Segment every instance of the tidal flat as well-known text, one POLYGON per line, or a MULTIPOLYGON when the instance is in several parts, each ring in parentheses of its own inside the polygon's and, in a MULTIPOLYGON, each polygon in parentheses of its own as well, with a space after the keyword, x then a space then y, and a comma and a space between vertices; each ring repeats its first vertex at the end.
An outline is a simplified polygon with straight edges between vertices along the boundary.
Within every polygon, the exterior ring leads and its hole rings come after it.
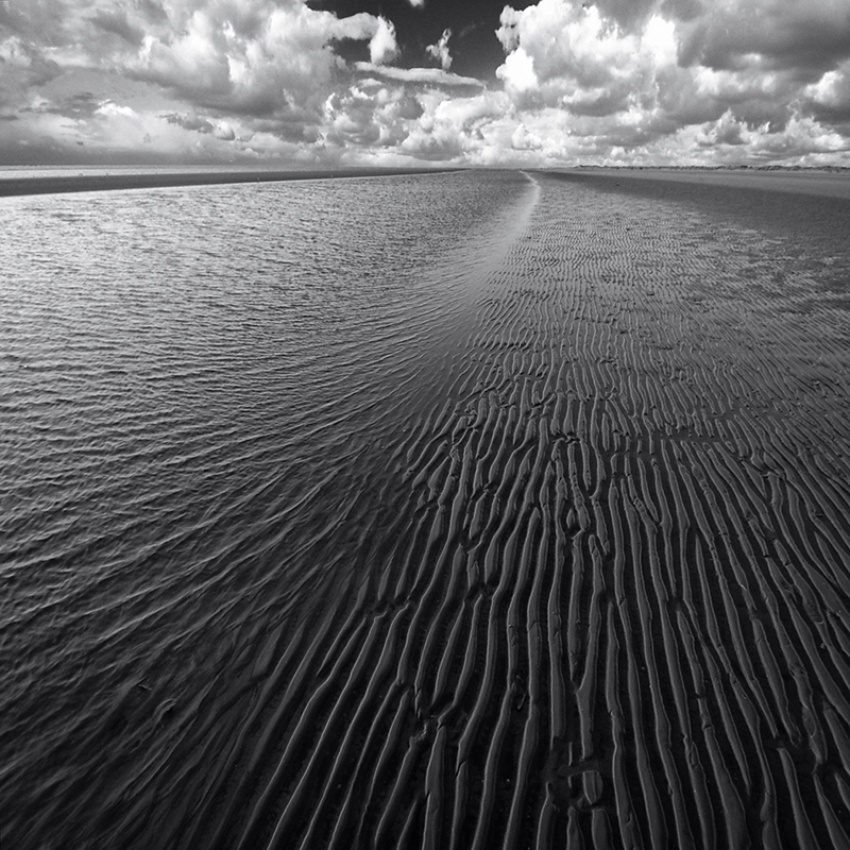
POLYGON ((850 847, 850 197, 848 177, 575 171, 470 171, 4 197, 0 343, 0 844, 16 848, 647 848, 850 847))

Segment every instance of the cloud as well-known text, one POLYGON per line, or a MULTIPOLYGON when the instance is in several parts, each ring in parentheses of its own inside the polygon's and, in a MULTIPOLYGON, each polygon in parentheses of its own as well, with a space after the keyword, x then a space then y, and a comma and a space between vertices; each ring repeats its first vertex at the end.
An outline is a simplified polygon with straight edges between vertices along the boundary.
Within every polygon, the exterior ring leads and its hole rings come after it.
MULTIPOLYGON (((388 18, 362 12, 346 17, 315 8, 306 0, 30 0, 26 3, 0 3, 0 119, 4 119, 0 157, 9 162, 27 156, 72 160, 99 157, 200 161, 278 158, 287 163, 428 161, 488 165, 533 165, 658 163, 727 164, 749 162, 850 163, 850 7, 840 0, 717 0, 542 0, 521 10, 504 6, 491 44, 504 50, 500 64, 482 72, 482 80, 451 73, 450 29, 425 49, 436 67, 408 68, 392 64, 410 48, 388 18)), ((424 0, 408 0, 422 10, 424 0)))
POLYGON ((20 113, 31 108, 38 96, 37 92, 46 84, 61 74, 61 68, 45 57, 29 43, 15 34, 4 39, 0 32, 0 117, 7 119, 20 117, 20 113))
POLYGON ((527 92, 535 92, 539 90, 540 82, 535 70, 533 58, 523 48, 518 46, 515 50, 511 51, 504 64, 497 69, 497 77, 505 83, 506 89, 515 99, 527 92))
POLYGON ((370 58, 372 63, 378 65, 387 63, 396 57, 398 53, 398 45, 396 39, 396 33, 393 24, 382 17, 379 17, 376 29, 369 44, 370 58))
POLYGON ((427 54, 439 61, 443 70, 448 71, 452 63, 452 59, 448 47, 448 42, 452 34, 450 29, 445 29, 442 34, 441 38, 435 43, 426 47, 427 54))
POLYGON ((496 73, 513 105, 517 123, 511 150, 538 151, 543 158, 558 154, 544 135, 557 115, 560 134, 570 140, 563 154, 568 160, 590 156, 603 161, 641 159, 648 155, 691 161, 714 155, 726 162, 731 157, 792 161, 794 156, 839 155, 849 147, 838 142, 850 129, 824 126, 817 122, 845 120, 848 89, 844 63, 835 68, 835 58, 850 54, 850 10, 828 0, 815 0, 811 16, 808 7, 771 0, 746 4, 729 0, 706 8, 697 0, 580 3, 572 0, 543 0, 520 11, 505 6, 496 35, 507 56, 496 73), (826 46, 822 55, 813 49, 816 43, 826 46))
POLYGON ((361 85, 352 86, 347 91, 331 95, 325 104, 326 126, 326 144, 357 149, 366 145, 374 148, 387 149, 400 145, 407 136, 409 126, 422 115, 423 109, 419 101, 402 87, 389 87, 367 80, 361 85))
POLYGON ((267 7, 264 14, 251 15, 248 3, 240 7, 241 15, 225 16, 219 7, 197 9, 187 17, 177 36, 170 29, 164 33, 147 35, 137 55, 125 63, 129 74, 174 90, 192 101, 247 113, 266 115, 298 109, 311 109, 317 114, 324 97, 323 88, 330 85, 343 63, 330 47, 338 39, 367 40, 374 61, 389 61, 396 48, 392 26, 383 19, 364 14, 340 19, 331 13, 311 10, 301 2, 280 7, 267 7))
POLYGON ((716 121, 704 125, 698 137, 698 144, 704 147, 714 147, 721 145, 739 146, 745 144, 749 135, 748 127, 732 115, 731 111, 728 111, 716 121))
POLYGON ((365 74, 375 75, 383 78, 399 82, 446 88, 463 87, 484 88, 484 84, 476 78, 457 75, 437 68, 412 68, 408 69, 391 66, 380 66, 364 62, 356 62, 355 66, 356 70, 365 74))
POLYGON ((367 42, 374 63, 388 62, 398 52, 394 29, 390 21, 363 13, 340 19, 331 12, 313 10, 301 0, 176 0, 163 4, 150 0, 115 4, 114 0, 87 0, 83 13, 80 0, 31 0, 30 14, 15 19, 18 40, 61 69, 91 68, 156 84, 192 102, 250 113, 270 113, 296 105, 318 109, 326 94, 315 89, 330 85, 344 64, 333 48, 334 43, 344 39, 367 42))
MULTIPOLYGON (((160 162, 176 159, 203 162, 230 161, 251 156, 248 144, 234 148, 235 131, 224 122, 213 123, 171 115, 163 116, 138 111, 129 106, 111 101, 103 101, 73 118, 53 103, 44 101, 35 104, 24 120, 15 122, 17 129, 9 138, 12 147, 7 154, 8 162, 27 161, 26 152, 31 151, 50 162, 77 161, 99 163, 126 161, 128 155, 136 162, 160 162), (19 126, 25 123, 27 128, 23 134, 19 126)), ((289 153, 297 157, 295 146, 291 146, 289 153)))
POLYGON ((807 104, 815 116, 824 119, 845 123, 850 123, 850 60, 841 63, 838 67, 823 74, 817 82, 811 84, 804 89, 803 96, 807 104))
POLYGON ((745 2, 726 1, 706 6, 706 11, 681 29, 683 34, 680 57, 683 65, 699 64, 713 69, 737 70, 757 61, 764 69, 793 68, 802 76, 829 68, 838 61, 850 57, 850 5, 834 0, 809 0, 805 3, 792 3, 785 0, 749 0, 745 2))
POLYGON ((522 163, 510 152, 510 137, 515 125, 515 117, 511 115, 511 103, 503 92, 485 91, 469 96, 459 96, 447 99, 439 91, 431 90, 423 93, 418 97, 424 111, 417 121, 410 124, 408 135, 400 148, 411 157, 447 163, 481 165, 530 164, 530 160, 522 163))
POLYGON ((659 4, 654 0, 597 0, 595 5, 604 18, 613 22, 624 32, 638 31, 656 11, 659 4))
POLYGON ((577 114, 608 114, 629 109, 634 103, 654 97, 657 71, 676 63, 674 26, 660 17, 653 17, 638 34, 627 33, 602 16, 596 6, 585 7, 566 0, 542 0, 520 13, 507 6, 502 13, 497 35, 507 53, 506 62, 497 70, 497 76, 504 81, 507 91, 519 106, 559 106, 577 114))
POLYGON ((19 37, 11 36, 0 43, 0 62, 7 66, 7 70, 16 69, 28 69, 32 67, 33 61, 31 54, 19 37))
POLYGON ((183 115, 174 113, 158 116, 164 118, 168 123, 178 125, 189 131, 212 135, 217 138, 227 141, 234 141, 238 137, 231 122, 224 120, 212 120, 195 115, 183 115))
MULTIPOLYGON (((3 9, 0 28, 0 114, 18 117, 38 135, 44 132, 45 120, 29 112, 34 91, 45 91, 53 109, 75 120, 63 124, 56 145, 66 144, 72 156, 79 148, 103 150, 104 122, 124 123, 115 140, 121 152, 129 151, 129 138, 149 139, 139 154, 147 157, 153 141, 160 140, 163 158, 175 154, 208 157, 222 148, 210 148, 210 137, 232 142, 248 138, 268 143, 268 156, 284 153, 301 157, 302 150, 281 149, 275 138, 307 146, 321 138, 325 102, 330 92, 345 85, 351 71, 334 47, 345 40, 364 43, 376 65, 390 61, 399 52, 394 27, 388 20, 364 13, 341 18, 330 12, 313 10, 302 0, 136 0, 132 3, 110 0, 31 0, 26 15, 3 9), (88 116, 91 128, 81 127, 79 112, 71 109, 67 98, 46 90, 53 81, 60 85, 83 72, 96 75, 105 90, 127 91, 131 84, 148 87, 152 99, 172 101, 172 109, 139 109, 133 130, 129 117, 109 108, 88 116), (209 134, 204 123, 174 122, 173 115, 200 116, 216 129, 209 134)), ((237 145, 225 155, 231 156, 236 149, 253 156, 257 148, 237 145)), ((304 155, 324 155, 318 146, 312 151, 305 148, 304 155)), ((23 129, 15 143, 23 146, 23 129)))
POLYGON ((144 39, 144 29, 137 24, 131 23, 125 14, 119 11, 103 11, 97 13, 90 19, 93 25, 105 33, 115 36, 123 40, 132 47, 137 48, 141 45, 144 39))

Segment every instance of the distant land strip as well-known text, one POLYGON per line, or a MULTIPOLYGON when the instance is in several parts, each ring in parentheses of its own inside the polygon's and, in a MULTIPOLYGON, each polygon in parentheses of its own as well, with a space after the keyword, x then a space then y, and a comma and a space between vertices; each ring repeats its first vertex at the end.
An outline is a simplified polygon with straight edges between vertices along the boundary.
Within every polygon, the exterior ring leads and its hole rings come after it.
POLYGON ((709 186, 784 192, 845 199, 850 199, 850 169, 767 169, 659 168, 612 168, 581 167, 565 169, 546 169, 547 173, 578 180, 603 182, 624 181, 620 188, 635 187, 638 181, 658 181, 709 186))
POLYGON ((276 182, 315 179, 409 175, 458 171, 466 169, 398 168, 352 168, 344 170, 272 171, 232 171, 96 174, 84 174, 64 176, 0 177, 0 197, 7 197, 40 194, 157 188, 263 182, 276 182))

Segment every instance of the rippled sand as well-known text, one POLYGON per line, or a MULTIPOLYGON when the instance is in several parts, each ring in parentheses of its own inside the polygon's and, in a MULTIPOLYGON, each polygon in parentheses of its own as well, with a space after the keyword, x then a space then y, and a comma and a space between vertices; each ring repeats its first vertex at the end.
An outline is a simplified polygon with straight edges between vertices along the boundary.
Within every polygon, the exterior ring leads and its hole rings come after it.
MULTIPOLYGON (((177 699, 129 681, 109 718, 124 761, 98 766, 111 779, 86 806, 60 808, 61 823, 9 822, 14 847, 45 846, 67 826, 79 846, 262 848, 850 847, 850 247, 850 205, 843 198, 656 179, 539 173, 512 184, 498 238, 434 303, 419 293, 426 322, 399 317, 381 327, 392 343, 344 413, 351 435, 350 458, 311 477, 312 459, 296 492, 250 526, 273 539, 277 558, 302 564, 298 576, 266 566, 259 581, 249 560, 231 572, 226 559, 198 563, 228 595, 237 627, 214 632, 221 642, 184 674, 194 684, 177 699), (151 738, 127 747, 135 726, 151 738)), ((230 511, 257 512, 279 485, 259 467, 244 491, 222 493, 230 511)), ((259 535, 239 541, 231 557, 268 546, 259 535)), ((299 414, 294 432, 309 435, 313 408, 299 414)), ((115 633, 136 628, 118 618, 115 633)))
POLYGON ((441 173, 433 169, 399 168, 367 168, 363 167, 331 170, 274 171, 255 169, 228 170, 220 168, 213 170, 199 168, 192 171, 157 168, 140 169, 136 168, 102 169, 93 168, 67 169, 8 168, 0 170, 0 198, 45 194, 200 186, 257 183, 272 183, 305 180, 374 177, 441 173))

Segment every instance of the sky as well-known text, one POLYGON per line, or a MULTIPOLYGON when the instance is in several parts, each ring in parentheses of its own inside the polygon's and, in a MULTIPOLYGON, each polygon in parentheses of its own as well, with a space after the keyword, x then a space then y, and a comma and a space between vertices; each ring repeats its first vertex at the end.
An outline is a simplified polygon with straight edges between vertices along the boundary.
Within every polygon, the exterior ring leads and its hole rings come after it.
POLYGON ((0 0, 0 165, 257 165, 292 168, 436 165, 531 167, 591 165, 850 166, 850 0, 540 0, 536 3, 445 0, 0 0))

